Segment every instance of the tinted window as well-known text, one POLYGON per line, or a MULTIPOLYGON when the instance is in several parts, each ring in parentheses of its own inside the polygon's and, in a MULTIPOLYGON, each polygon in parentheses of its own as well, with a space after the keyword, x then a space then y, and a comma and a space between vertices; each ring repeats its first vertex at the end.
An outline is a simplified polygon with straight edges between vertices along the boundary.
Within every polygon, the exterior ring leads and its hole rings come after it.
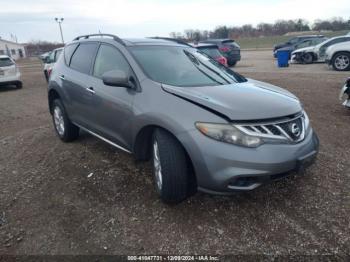
POLYGON ((231 70, 221 65, 213 59, 201 54, 201 52, 193 48, 174 47, 164 46, 144 46, 140 47, 134 47, 130 48, 134 56, 148 76, 155 81, 175 86, 211 86, 222 85, 246 81, 245 78, 235 73, 231 70))
POLYGON ((14 64, 13 61, 9 58, 0 58, 0 67, 4 67, 13 65, 14 64))
POLYGON ((70 61, 71 57, 75 50, 78 44, 76 42, 75 44, 71 44, 65 47, 64 50, 64 55, 66 64, 69 65, 70 63, 70 61))
POLYGON ((125 72, 128 73, 130 68, 128 63, 120 52, 120 51, 113 47, 108 45, 101 45, 100 47, 95 61, 93 75, 99 78, 102 78, 102 75, 106 72, 114 70, 120 70, 125 72))
POLYGON ((218 57, 222 56, 218 49, 219 48, 211 47, 208 47, 204 48, 199 48, 197 49, 211 57, 215 58, 218 57))
POLYGON ((326 47, 339 43, 350 40, 344 37, 340 37, 342 38, 338 38, 330 41, 323 46, 326 47))
POLYGON ((60 56, 62 52, 62 49, 60 49, 56 51, 55 60, 56 63, 57 61, 60 56))
POLYGON ((300 41, 299 40, 298 38, 293 38, 288 41, 290 44, 294 44, 300 41))
POLYGON ((92 65, 95 54, 98 44, 96 43, 83 43, 78 46, 71 59, 70 66, 73 69, 85 74, 89 74, 90 73, 91 65, 92 65))

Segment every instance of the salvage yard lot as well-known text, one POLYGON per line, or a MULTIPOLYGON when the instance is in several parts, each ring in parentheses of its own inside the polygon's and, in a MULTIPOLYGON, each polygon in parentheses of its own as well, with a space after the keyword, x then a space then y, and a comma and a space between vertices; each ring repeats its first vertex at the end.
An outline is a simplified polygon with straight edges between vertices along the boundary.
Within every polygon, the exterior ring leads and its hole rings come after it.
POLYGON ((153 187, 149 163, 135 163, 132 157, 87 134, 83 134, 76 142, 64 144, 56 137, 48 111, 46 85, 40 63, 36 60, 27 60, 20 62, 24 89, 0 88, 0 254, 247 254, 350 254, 350 227, 349 223, 350 205, 350 111, 343 108, 338 100, 339 89, 349 74, 332 71, 325 64, 302 65, 292 65, 288 68, 277 69, 271 51, 242 52, 242 60, 234 70, 246 76, 275 84, 288 89, 300 98, 320 139, 320 150, 317 162, 301 175, 291 177, 248 193, 237 194, 231 197, 213 196, 199 193, 185 202, 175 206, 164 205, 158 198, 153 187))

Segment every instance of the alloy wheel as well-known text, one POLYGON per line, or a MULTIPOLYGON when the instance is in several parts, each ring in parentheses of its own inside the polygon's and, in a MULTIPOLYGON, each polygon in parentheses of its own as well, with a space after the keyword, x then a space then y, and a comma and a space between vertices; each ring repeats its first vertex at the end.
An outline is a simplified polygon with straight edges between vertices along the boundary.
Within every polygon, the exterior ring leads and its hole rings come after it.
POLYGON ((335 63, 334 63, 336 68, 340 70, 342 70, 346 69, 349 65, 350 61, 348 56, 342 55, 335 57, 335 63))
POLYGON ((153 148, 153 158, 154 170, 154 174, 158 191, 161 192, 162 188, 162 170, 159 153, 159 150, 157 141, 154 141, 153 148))
POLYGON ((61 109, 57 106, 54 109, 54 119, 55 127, 59 135, 62 136, 64 135, 65 129, 63 114, 61 109))

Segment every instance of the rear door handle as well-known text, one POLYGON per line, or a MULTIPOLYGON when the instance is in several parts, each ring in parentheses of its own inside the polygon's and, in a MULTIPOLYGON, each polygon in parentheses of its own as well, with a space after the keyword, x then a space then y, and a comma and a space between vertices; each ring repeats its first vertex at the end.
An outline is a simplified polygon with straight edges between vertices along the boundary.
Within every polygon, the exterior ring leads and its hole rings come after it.
POLYGON ((65 77, 64 75, 60 75, 59 77, 62 81, 63 79, 64 81, 65 77))
POLYGON ((93 87, 89 87, 85 89, 87 90, 87 91, 92 94, 95 94, 94 88, 93 87))

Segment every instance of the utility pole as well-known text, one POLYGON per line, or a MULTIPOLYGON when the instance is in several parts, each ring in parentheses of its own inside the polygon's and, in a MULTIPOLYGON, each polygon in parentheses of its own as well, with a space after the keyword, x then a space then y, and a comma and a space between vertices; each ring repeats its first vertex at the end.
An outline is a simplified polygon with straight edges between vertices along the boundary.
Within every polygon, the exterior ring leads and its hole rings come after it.
POLYGON ((62 44, 64 44, 64 40, 62 30, 61 24, 64 20, 64 18, 57 18, 56 16, 55 20, 59 25, 60 32, 61 36, 62 44))

